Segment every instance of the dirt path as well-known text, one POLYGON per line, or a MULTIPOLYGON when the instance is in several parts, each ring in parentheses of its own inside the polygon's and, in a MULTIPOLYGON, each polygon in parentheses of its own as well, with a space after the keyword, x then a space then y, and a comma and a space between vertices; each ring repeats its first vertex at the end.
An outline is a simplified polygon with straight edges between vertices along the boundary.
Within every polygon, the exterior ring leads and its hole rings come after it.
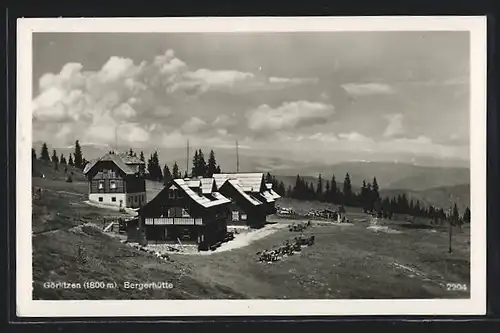
POLYGON ((271 224, 259 229, 235 234, 235 238, 229 242, 223 243, 220 247, 213 251, 198 251, 197 246, 192 244, 180 246, 177 244, 147 244, 147 248, 160 253, 165 254, 194 255, 210 255, 242 248, 257 240, 264 238, 287 226, 286 224, 271 224), (179 250, 179 252, 175 251, 171 248, 179 250))

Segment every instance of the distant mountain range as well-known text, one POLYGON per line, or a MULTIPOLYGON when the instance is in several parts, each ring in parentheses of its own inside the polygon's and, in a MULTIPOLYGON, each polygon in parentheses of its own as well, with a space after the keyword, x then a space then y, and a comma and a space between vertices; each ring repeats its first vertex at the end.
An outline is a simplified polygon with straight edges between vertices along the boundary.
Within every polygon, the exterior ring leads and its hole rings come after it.
MULTIPOLYGON (((429 161, 425 166, 413 164, 406 162, 384 162, 380 161, 372 162, 365 161, 335 162, 329 162, 327 158, 323 161, 309 161, 307 156, 297 155, 284 156, 274 151, 258 151, 251 149, 239 149, 239 172, 269 172, 284 182, 286 186, 295 184, 295 178, 298 173, 307 180, 316 183, 319 173, 325 179, 330 180, 333 173, 340 187, 343 182, 345 175, 349 173, 352 185, 355 190, 361 186, 363 179, 370 183, 376 176, 381 192, 391 190, 409 192, 416 196, 420 195, 424 198, 437 198, 447 191, 462 193, 470 183, 470 172, 468 167, 462 162, 453 167, 452 161, 429 161)), ((176 160, 182 173, 186 168, 186 158, 187 152, 185 148, 158 149, 161 166, 166 163, 170 168, 176 160)), ((224 172, 236 172, 236 150, 225 148, 214 149, 217 161, 224 172)), ((113 148, 105 145, 90 144, 81 144, 84 157, 90 160, 101 156, 113 148)), ((67 156, 74 151, 74 147, 55 147, 48 146, 50 155, 55 148, 58 155, 62 153, 67 156)), ((33 145, 38 156, 42 143, 36 141, 33 145)), ((153 150, 144 149, 145 159, 149 157, 153 150)), ((189 168, 194 154, 194 148, 190 151, 189 168)), ((205 155, 205 159, 208 159, 209 149, 202 149, 205 155)), ((139 154, 142 149, 133 149, 139 154)))

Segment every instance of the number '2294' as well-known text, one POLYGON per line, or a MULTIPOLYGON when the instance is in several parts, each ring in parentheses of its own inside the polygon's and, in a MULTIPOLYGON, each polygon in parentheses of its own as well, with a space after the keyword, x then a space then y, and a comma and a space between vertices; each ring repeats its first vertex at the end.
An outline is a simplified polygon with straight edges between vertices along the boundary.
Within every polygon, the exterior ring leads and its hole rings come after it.
POLYGON ((467 291, 467 289, 468 289, 466 284, 454 283, 447 283, 446 286, 446 290, 449 291, 467 291))

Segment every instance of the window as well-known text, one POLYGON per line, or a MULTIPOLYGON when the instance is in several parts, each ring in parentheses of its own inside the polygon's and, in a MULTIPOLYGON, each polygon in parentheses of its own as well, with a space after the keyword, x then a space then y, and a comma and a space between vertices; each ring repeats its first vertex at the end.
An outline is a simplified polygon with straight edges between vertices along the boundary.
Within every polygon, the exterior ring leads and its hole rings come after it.
POLYGON ((116 181, 114 180, 110 180, 110 189, 116 189, 117 187, 116 181))
POLYGON ((111 200, 112 202, 116 202, 116 197, 112 197, 111 200))
POLYGON ((190 217, 190 216, 187 210, 186 209, 182 209, 181 216, 184 217, 190 217))
POLYGON ((174 199, 175 197, 175 190, 171 190, 173 189, 169 190, 169 197, 170 199, 174 199))
POLYGON ((103 180, 99 180, 98 184, 98 188, 99 190, 104 189, 104 182, 103 180))
POLYGON ((103 197, 100 197, 98 198, 99 202, 103 202, 103 197))
POLYGON ((237 211, 233 211, 232 214, 232 221, 239 221, 239 212, 237 211))

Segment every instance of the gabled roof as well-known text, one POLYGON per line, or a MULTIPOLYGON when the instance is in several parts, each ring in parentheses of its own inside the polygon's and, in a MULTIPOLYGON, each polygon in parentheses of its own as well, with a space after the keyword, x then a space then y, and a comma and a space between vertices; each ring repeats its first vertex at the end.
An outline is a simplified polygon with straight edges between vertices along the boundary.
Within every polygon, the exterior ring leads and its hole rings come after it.
POLYGON ((231 179, 227 181, 243 198, 254 206, 257 206, 262 204, 262 203, 251 195, 246 193, 237 180, 231 179))
POLYGON ((189 187, 187 182, 182 179, 174 179, 175 184, 185 192, 187 196, 188 196, 192 199, 197 203, 206 208, 215 206, 228 203, 232 201, 220 194, 219 192, 217 196, 214 196, 214 200, 211 200, 205 196, 201 195, 194 191, 189 187))
POLYGON ((269 191, 265 191, 259 194, 269 203, 273 202, 275 201, 273 196, 269 191))
MULTIPOLYGON (((112 162, 126 174, 135 174, 137 171, 135 166, 131 165, 129 166, 120 155, 118 155, 114 153, 108 153, 106 154, 100 158, 90 161, 85 167, 83 173, 86 174, 99 162, 102 161, 110 161, 112 162)), ((132 164, 137 164, 135 163, 129 163, 132 164)), ((136 163, 139 164, 141 163, 136 163)))
POLYGON ((263 173, 227 173, 223 174, 214 174, 213 177, 215 181, 218 190, 227 180, 230 180, 237 183, 243 191, 248 192, 260 192, 262 182, 264 175, 263 173))
POLYGON ((268 191, 270 192, 269 193, 273 196, 273 200, 274 198, 275 200, 279 198, 281 198, 281 196, 272 189, 268 191))

